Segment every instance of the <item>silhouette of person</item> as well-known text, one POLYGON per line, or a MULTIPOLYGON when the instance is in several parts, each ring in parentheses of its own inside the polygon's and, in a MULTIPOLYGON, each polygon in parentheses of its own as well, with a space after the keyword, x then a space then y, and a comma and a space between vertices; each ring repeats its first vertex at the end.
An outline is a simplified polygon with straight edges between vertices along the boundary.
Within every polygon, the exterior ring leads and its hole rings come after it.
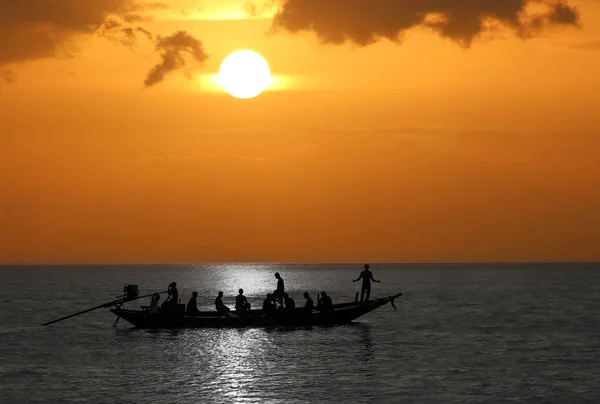
POLYGON ((251 305, 243 294, 244 293, 243 289, 239 288, 239 293, 236 297, 236 299, 235 310, 240 314, 250 310, 251 305))
POLYGON ((277 309, 275 304, 273 295, 269 293, 265 299, 264 298, 262 310, 267 316, 271 316, 275 313, 277 309))
POLYGON ((372 273, 369 269, 369 264, 364 264, 364 270, 362 271, 357 279, 353 280, 354 283, 362 279, 361 296, 360 301, 363 302, 364 296, 366 291, 366 301, 368 301, 370 296, 371 288, 371 280, 376 283, 380 283, 382 281, 375 280, 372 273))
POLYGON ((310 296, 308 292, 304 292, 304 294, 303 295, 306 300, 304 308, 307 312, 312 313, 313 307, 314 309, 314 304, 313 300, 310 296))
POLYGON ((179 301, 178 295, 177 284, 176 282, 173 282, 168 285, 168 295, 166 300, 165 301, 162 305, 163 306, 170 304, 176 305, 179 301))
POLYGON ((151 314, 155 314, 158 313, 158 302, 160 299, 160 295, 157 293, 155 293, 152 297, 150 307, 150 312, 151 314))
POLYGON ((197 300, 198 292, 194 291, 191 298, 189 300, 186 307, 186 314, 189 316, 195 316, 199 314, 200 314, 200 312, 197 307, 197 300))
POLYGON ((329 312, 333 311, 333 305, 332 300, 327 294, 325 291, 322 291, 321 294, 322 295, 320 300, 319 301, 318 305, 318 309, 323 312, 329 312))
POLYGON ((284 298, 285 310, 289 312, 293 313, 295 309, 295 303, 294 299, 289 296, 288 293, 284 293, 284 298))
POLYGON ((224 304, 222 300, 223 296, 223 292, 219 290, 217 298, 215 300, 216 311, 220 314, 226 314, 230 312, 230 309, 224 304))
POLYGON ((277 284, 277 288, 273 293, 273 298, 278 299, 280 303, 281 304, 282 304, 285 291, 284 290, 284 280, 283 280, 278 272, 277 271, 274 275, 277 280, 278 280, 277 284))

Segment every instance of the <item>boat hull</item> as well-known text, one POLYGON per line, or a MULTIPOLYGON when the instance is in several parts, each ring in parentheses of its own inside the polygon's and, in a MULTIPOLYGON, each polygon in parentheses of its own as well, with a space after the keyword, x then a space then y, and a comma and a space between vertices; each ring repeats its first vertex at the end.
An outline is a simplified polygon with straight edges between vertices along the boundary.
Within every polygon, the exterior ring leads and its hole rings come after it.
POLYGON ((119 307, 110 310, 116 315, 138 328, 147 329, 211 328, 225 328, 262 327, 283 326, 344 325, 390 302, 393 304, 393 300, 402 294, 398 294, 393 296, 372 300, 366 303, 354 302, 334 305, 333 311, 325 312, 314 310, 310 314, 304 308, 298 308, 291 312, 278 312, 268 317, 260 310, 252 310, 243 316, 239 316, 233 312, 227 315, 221 315, 216 312, 201 312, 196 316, 188 316, 183 313, 163 312, 152 314, 147 310, 130 310, 119 307))

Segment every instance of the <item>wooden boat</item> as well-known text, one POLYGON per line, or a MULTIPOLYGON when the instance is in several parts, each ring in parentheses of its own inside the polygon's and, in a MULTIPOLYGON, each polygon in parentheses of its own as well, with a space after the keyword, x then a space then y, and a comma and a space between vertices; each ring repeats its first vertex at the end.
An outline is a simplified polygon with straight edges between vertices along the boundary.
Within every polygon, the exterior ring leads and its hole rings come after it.
MULTIPOLYGON (((198 315, 192 316, 185 315, 185 305, 181 304, 166 305, 156 313, 151 313, 148 306, 143 306, 138 310, 124 309, 123 304, 156 294, 156 293, 139 296, 138 285, 125 285, 122 296, 112 301, 42 324, 43 327, 102 308, 109 308, 117 317, 115 324, 121 318, 138 328, 147 329, 205 328, 216 327, 257 327, 290 326, 335 325, 344 325, 388 303, 392 305, 395 310, 394 300, 403 294, 399 293, 392 296, 371 300, 367 302, 358 302, 358 292, 354 302, 333 305, 333 309, 327 312, 316 309, 310 312, 302 308, 297 308, 292 311, 286 310, 277 311, 268 317, 262 310, 251 310, 241 315, 234 312, 223 315, 215 311, 201 311, 198 315)), ((157 293, 160 294, 167 293, 167 291, 157 293)))
POLYGON ((398 294, 365 302, 352 302, 333 305, 333 311, 325 312, 314 310, 309 314, 304 308, 296 308, 293 312, 279 311, 268 317, 262 310, 252 310, 241 316, 233 312, 223 315, 215 311, 201 311, 197 316, 189 316, 184 313, 185 305, 174 305, 167 310, 163 309, 157 313, 152 314, 147 308, 136 310, 125 309, 120 306, 110 309, 114 314, 138 328, 147 329, 205 328, 236 327, 302 326, 323 325, 344 325, 388 303, 394 304, 394 300, 403 294, 398 294))

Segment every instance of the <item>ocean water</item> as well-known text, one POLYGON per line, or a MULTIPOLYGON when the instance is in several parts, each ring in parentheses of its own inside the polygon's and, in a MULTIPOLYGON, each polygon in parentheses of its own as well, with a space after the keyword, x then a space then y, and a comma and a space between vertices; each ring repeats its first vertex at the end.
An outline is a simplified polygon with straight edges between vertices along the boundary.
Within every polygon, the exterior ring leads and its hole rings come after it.
MULTIPOLYGON (((279 271, 298 306, 303 304, 302 292, 326 290, 335 302, 352 301, 360 283, 351 283, 361 270, 360 265, 284 265, 237 264, 231 265, 44 267, 0 267, 0 402, 5 403, 488 403, 600 403, 600 264, 516 265, 372 265, 374 276, 383 283, 373 285, 372 298, 403 292, 404 296, 396 300, 397 312, 389 304, 365 316, 350 326, 291 330, 281 329, 216 329, 149 332, 135 329, 122 320, 113 329, 114 315, 103 309, 43 328, 41 323, 111 300, 120 294, 124 283, 139 284, 141 294, 164 290, 169 282, 177 281, 181 300, 186 303, 193 290, 199 291, 199 306, 212 310, 215 294, 222 289, 230 306, 238 288, 242 286, 254 307, 259 306, 263 296, 277 286, 273 273, 279 271)), ((140 302, 131 302, 128 307, 139 307, 140 302)))

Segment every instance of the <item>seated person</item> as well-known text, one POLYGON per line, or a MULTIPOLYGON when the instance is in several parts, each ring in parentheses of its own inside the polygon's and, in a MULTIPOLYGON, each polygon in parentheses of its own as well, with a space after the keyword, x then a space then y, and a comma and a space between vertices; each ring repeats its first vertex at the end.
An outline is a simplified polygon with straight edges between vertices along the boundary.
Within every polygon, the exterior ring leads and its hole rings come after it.
POLYGON ((303 295, 306 300, 306 302, 304 308, 307 312, 312 313, 312 311, 314 307, 314 303, 308 292, 304 292, 304 294, 303 295))
POLYGON ((150 312, 151 314, 155 314, 158 313, 158 302, 160 299, 160 295, 157 293, 155 293, 152 297, 150 307, 150 312))
POLYGON ((283 297, 284 297, 285 310, 288 312, 292 312, 293 313, 295 309, 295 302, 293 298, 289 297, 288 293, 284 293, 283 297))
POLYGON ((264 298, 262 310, 267 316, 269 316, 275 313, 277 309, 276 306, 275 299, 274 299, 272 294, 269 293, 265 299, 264 298))
POLYGON ((320 311, 325 312, 329 312, 333 311, 333 304, 331 298, 325 293, 327 292, 322 291, 321 294, 322 295, 321 299, 320 299, 317 307, 320 311))
POLYGON ((218 296, 215 300, 216 311, 221 314, 226 314, 230 312, 230 309, 225 305, 224 304, 222 300, 223 296, 223 292, 219 290, 218 296))
POLYGON ((173 282, 168 285, 168 294, 167 299, 163 302, 162 306, 168 305, 172 304, 175 305, 179 303, 177 284, 176 282, 173 282))
POLYGON ((197 307, 197 298, 198 294, 197 292, 193 292, 192 297, 190 298, 186 307, 186 315, 191 316, 195 316, 199 314, 200 314, 200 312, 197 307))
POLYGON ((245 296, 242 294, 244 293, 243 289, 239 289, 239 293, 236 297, 236 299, 235 310, 239 313, 243 313, 250 310, 250 304, 247 300, 245 296))

